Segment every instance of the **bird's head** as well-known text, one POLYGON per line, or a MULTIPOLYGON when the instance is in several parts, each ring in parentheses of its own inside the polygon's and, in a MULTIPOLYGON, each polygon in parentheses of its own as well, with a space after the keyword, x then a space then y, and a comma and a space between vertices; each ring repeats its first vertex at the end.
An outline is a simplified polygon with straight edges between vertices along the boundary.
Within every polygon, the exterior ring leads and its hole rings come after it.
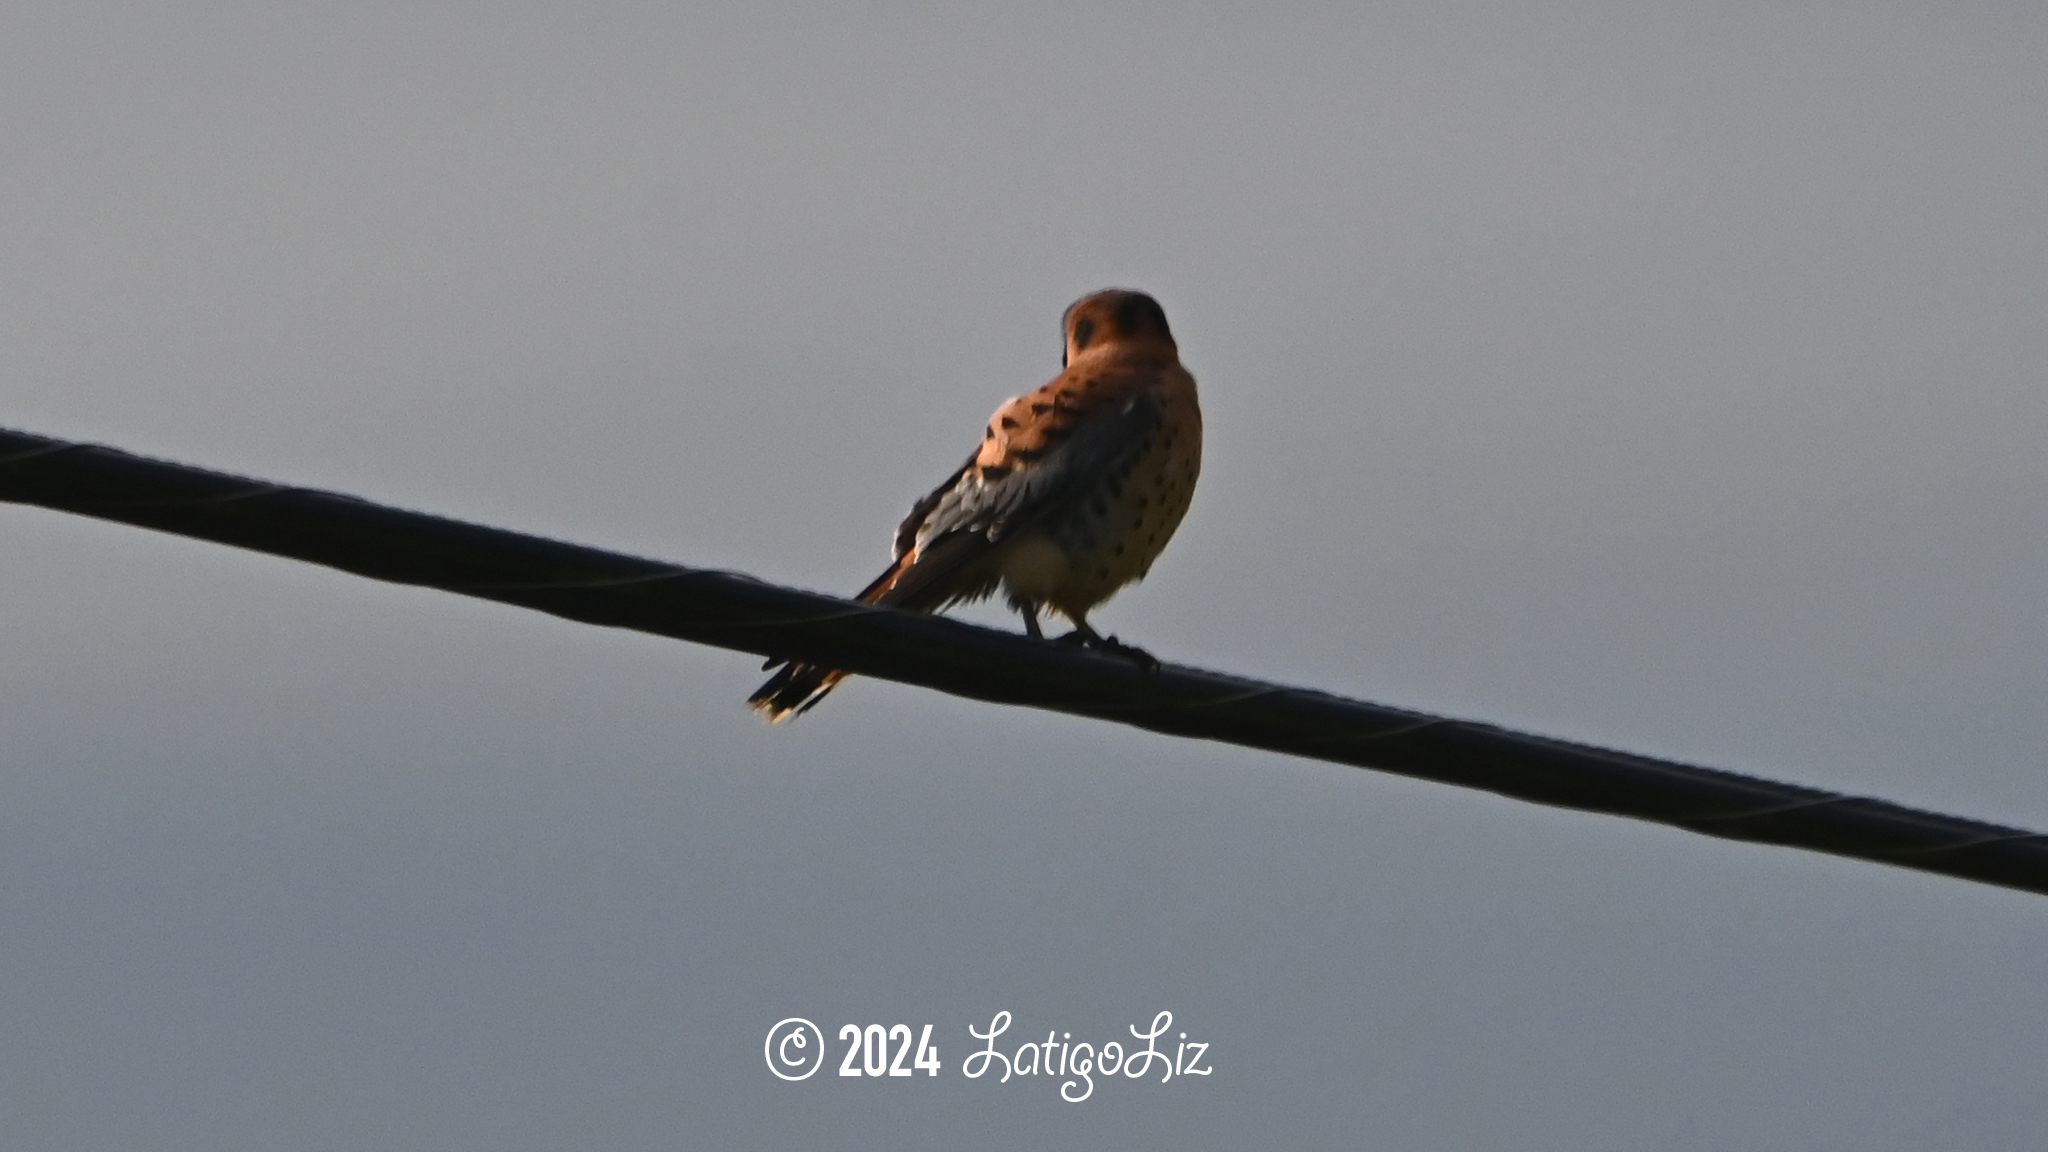
POLYGON ((1177 357, 1177 349, 1162 308, 1152 297, 1141 292, 1119 289, 1106 289, 1083 297, 1068 307, 1063 317, 1065 344, 1063 367, 1085 354, 1099 352, 1111 347, 1128 348, 1150 345, 1177 357))

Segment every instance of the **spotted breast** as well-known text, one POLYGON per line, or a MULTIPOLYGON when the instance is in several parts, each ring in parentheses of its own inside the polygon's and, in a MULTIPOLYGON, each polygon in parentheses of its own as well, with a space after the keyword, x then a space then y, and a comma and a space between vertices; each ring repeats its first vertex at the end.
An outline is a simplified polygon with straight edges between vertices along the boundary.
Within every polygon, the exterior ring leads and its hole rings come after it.
MULTIPOLYGON (((1076 622, 1124 586, 1145 577, 1188 511, 1200 466, 1202 429, 1192 376, 1127 356, 1106 356, 1078 380, 1062 379, 1005 407, 991 424, 996 428, 1013 410, 1052 405, 1065 420, 1024 426, 1039 434, 1028 440, 1057 442, 1092 420, 1124 423, 1109 464, 1034 524, 1019 531, 1001 557, 1000 572, 1005 591, 1018 607, 1041 604, 1076 622)), ((1011 459, 1040 450, 998 437, 989 441, 981 456, 995 457, 999 471, 1011 459)))

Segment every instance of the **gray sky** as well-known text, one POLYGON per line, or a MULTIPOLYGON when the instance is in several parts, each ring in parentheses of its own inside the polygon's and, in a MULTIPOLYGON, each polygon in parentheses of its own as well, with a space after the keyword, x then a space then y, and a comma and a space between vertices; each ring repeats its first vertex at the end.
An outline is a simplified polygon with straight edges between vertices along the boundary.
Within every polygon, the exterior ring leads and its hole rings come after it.
MULTIPOLYGON (((875 573, 900 512, 964 454, 993 405, 1056 371, 1060 309, 1112 283, 1156 294, 1204 391, 1208 452, 1194 510, 1151 578, 1095 618, 1167 658, 2022 825, 2048 828, 2048 453, 2048 19, 2022 5, 819 6, 12 3, 0 21, 0 423, 809 587, 849 592, 875 573)), ((38 1149, 1276 1146, 1399 1149, 1907 1149, 2030 1145, 2048 1122, 2048 905, 2035 897, 855 680, 800 723, 769 731, 741 706, 758 661, 9 505, 0 508, 0 1015, 3 1142, 38 1149), (1209 1049, 1212 1077, 1106 1084, 1074 1106, 1046 1079, 964 1079, 968 1032, 1008 1009, 1011 1047, 1055 1029, 1100 1042, 1163 1011, 1209 1049), (843 1079, 778 1082, 762 1063, 767 1028, 784 1017, 934 1027, 939 1078, 843 1079)))

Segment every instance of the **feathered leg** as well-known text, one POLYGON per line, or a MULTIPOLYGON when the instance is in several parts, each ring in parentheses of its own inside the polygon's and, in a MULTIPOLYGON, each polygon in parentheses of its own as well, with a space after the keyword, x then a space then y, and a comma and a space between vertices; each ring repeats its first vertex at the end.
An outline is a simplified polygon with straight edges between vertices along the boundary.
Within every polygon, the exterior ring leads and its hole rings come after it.
POLYGON ((1038 605, 1035 601, 1012 599, 1012 605, 1022 616, 1027 636, 1033 639, 1044 639, 1038 618, 1038 605))

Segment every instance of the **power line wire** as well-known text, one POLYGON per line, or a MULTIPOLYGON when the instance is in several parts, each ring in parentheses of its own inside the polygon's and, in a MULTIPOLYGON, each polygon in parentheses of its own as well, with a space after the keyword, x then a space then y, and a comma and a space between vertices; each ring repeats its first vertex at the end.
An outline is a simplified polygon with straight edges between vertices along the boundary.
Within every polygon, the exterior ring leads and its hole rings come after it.
POLYGON ((1656 821, 1707 835, 1820 851, 2048 895, 2048 836, 1889 803, 1562 741, 1180 666, 1147 671, 1125 660, 938 617, 881 609, 721 571, 694 569, 378 505, 354 497, 269 483, 141 458, 121 451, 0 429, 0 499, 135 525, 330 566, 373 579, 429 587, 529 608, 580 621, 836 667, 981 700, 1067 712, 1179 736, 1216 740, 1489 791, 1526 801, 1656 821))

